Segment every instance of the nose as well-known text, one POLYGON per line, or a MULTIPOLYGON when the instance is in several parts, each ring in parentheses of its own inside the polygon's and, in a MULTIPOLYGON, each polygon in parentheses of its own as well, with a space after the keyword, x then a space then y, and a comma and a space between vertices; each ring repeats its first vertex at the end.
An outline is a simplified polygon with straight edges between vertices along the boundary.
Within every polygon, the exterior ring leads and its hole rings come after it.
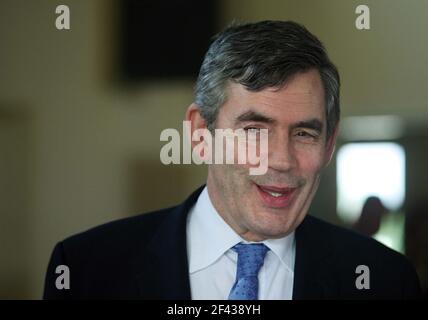
POLYGON ((268 167, 277 171, 286 172, 291 171, 295 167, 296 163, 295 151, 293 145, 290 141, 288 135, 284 137, 273 137, 269 139, 268 162, 268 167))

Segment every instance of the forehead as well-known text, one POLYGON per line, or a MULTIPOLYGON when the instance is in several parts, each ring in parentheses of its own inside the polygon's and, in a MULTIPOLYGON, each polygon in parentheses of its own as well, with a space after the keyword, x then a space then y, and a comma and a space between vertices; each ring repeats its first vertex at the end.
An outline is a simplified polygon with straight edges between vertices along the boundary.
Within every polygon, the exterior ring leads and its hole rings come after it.
POLYGON ((287 119, 294 117, 305 117, 318 118, 322 121, 325 117, 325 108, 324 89, 318 70, 311 70, 306 72, 297 74, 290 78, 283 87, 268 88, 258 91, 250 91, 240 84, 234 83, 229 84, 227 92, 227 100, 223 107, 228 115, 232 116, 250 110, 262 112, 271 117, 281 120, 281 118, 287 119))

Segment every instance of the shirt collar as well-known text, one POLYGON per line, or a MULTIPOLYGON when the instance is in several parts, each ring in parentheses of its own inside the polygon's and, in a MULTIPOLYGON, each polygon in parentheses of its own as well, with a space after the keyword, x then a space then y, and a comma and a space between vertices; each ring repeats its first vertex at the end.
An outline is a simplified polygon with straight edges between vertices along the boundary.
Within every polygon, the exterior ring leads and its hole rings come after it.
MULTIPOLYGON (((193 273, 207 267, 212 264, 231 248, 235 245, 240 242, 248 243, 239 236, 223 219, 214 207, 208 193, 206 185, 194 206, 189 213, 187 224, 187 242, 188 250, 189 272, 193 273)), ((295 246, 294 231, 285 237, 277 239, 269 239, 262 242, 280 259, 283 265, 293 272, 294 268, 294 254, 292 254, 295 246)))
POLYGON ((189 268, 189 272, 192 273, 202 269, 212 264, 218 259, 227 251, 236 244, 242 241, 242 240, 221 217, 217 212, 212 203, 209 197, 207 187, 205 187, 201 193, 196 203, 189 213, 187 229, 187 237, 189 268))
POLYGON ((274 239, 269 239, 262 242, 278 257, 281 262, 289 271, 294 272, 295 248, 295 236, 294 231, 286 236, 282 238, 274 239))

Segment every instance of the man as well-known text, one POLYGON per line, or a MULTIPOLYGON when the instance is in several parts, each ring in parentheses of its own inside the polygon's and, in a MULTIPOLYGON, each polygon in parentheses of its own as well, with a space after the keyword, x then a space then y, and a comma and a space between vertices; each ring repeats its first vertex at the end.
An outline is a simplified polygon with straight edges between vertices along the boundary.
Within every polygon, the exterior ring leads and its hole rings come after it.
POLYGON ((47 272, 44 297, 50 299, 62 298, 81 299, 103 298, 184 299, 333 299, 414 298, 419 296, 419 283, 413 268, 404 257, 371 239, 366 238, 306 215, 319 183, 321 171, 328 165, 333 153, 339 121, 339 75, 319 40, 303 27, 293 22, 265 21, 230 27, 218 35, 205 56, 197 82, 195 102, 185 112, 193 133, 196 129, 240 129, 258 134, 262 129, 268 129, 268 168, 264 175, 250 175, 248 169, 254 164, 212 164, 208 166, 207 184, 196 191, 182 204, 176 207, 107 224, 62 241, 55 247, 47 272), (57 290, 55 267, 66 264, 70 271, 70 290, 57 290))

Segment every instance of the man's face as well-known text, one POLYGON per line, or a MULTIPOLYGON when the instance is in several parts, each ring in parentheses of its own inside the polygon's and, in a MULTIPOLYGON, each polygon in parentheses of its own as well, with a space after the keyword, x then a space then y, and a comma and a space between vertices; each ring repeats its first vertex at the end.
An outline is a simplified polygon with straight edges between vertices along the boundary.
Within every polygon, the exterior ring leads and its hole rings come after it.
POLYGON ((293 231, 301 222, 305 216, 319 184, 320 173, 330 160, 335 137, 326 142, 326 122, 324 92, 319 72, 313 70, 293 76, 282 88, 269 88, 256 92, 250 92, 241 85, 233 83, 229 85, 227 93, 227 102, 221 107, 214 128, 225 128, 250 130, 254 133, 258 129, 268 129, 268 171, 263 175, 249 175, 249 164, 209 165, 207 185, 209 194, 214 206, 226 222, 244 239, 252 241, 283 237, 293 231))

